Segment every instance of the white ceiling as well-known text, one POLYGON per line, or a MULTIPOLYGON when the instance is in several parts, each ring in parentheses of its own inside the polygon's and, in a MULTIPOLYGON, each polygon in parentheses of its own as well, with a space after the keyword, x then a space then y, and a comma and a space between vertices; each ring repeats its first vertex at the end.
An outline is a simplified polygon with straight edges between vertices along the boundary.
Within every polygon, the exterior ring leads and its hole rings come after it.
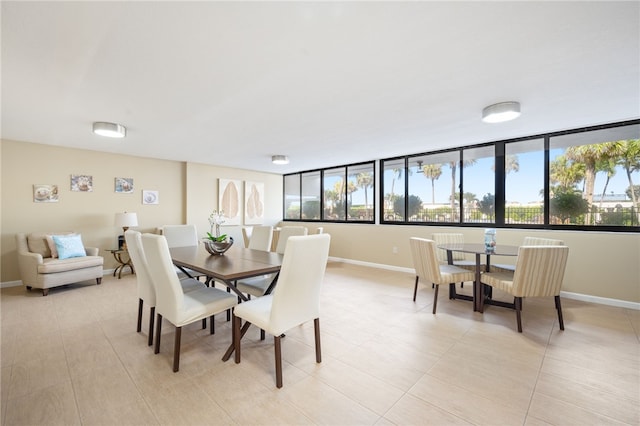
POLYGON ((2 138, 147 157, 221 165, 277 173, 294 172, 629 119, 640 118, 640 2, 112 2, 2 2, 2 138), (522 103, 522 116, 513 122, 487 125, 480 120, 483 106, 512 99, 522 103), (91 134, 93 121, 117 121, 129 129, 126 139, 112 140, 91 134), (286 166, 271 165, 272 154, 287 154, 292 162, 286 166))

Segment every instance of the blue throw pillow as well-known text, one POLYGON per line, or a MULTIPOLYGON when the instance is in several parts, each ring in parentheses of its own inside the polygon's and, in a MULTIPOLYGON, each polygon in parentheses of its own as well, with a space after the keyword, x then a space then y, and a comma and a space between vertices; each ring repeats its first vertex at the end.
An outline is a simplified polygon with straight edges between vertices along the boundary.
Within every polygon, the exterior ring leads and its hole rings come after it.
POLYGON ((63 259, 77 257, 82 257, 86 256, 86 252, 81 239, 81 235, 77 234, 73 234, 69 235, 55 235, 52 237, 54 241, 58 254, 59 259, 63 259))

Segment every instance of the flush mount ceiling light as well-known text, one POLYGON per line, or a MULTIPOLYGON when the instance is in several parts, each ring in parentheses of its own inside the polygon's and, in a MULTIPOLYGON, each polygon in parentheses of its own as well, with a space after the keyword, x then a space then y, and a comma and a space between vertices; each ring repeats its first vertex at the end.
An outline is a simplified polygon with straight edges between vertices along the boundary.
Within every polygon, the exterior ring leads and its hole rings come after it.
POLYGON ((116 123, 102 122, 93 122, 93 133, 102 136, 114 138, 122 138, 126 136, 126 128, 122 125, 116 123))
POLYGON ((274 164, 281 165, 288 164, 289 162, 289 160, 287 156, 283 155, 273 155, 272 158, 272 163, 274 164))
POLYGON ((520 103, 513 101, 505 102, 498 103, 485 107, 482 112, 482 121, 489 123, 498 123, 512 120, 520 116, 520 103))

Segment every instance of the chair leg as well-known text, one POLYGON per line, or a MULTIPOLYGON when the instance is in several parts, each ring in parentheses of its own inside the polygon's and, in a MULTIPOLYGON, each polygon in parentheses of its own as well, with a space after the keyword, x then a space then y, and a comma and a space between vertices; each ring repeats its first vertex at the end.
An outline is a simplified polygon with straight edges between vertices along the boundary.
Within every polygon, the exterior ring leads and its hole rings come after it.
POLYGON ((560 330, 564 330, 564 325, 562 313, 560 297, 561 296, 557 295, 555 297, 555 305, 557 310, 559 323, 560 330))
MULTIPOLYGON (((227 309, 226 314, 226 319, 228 323, 231 319, 231 309, 227 309)), ((229 294, 231 291, 229 287, 228 288, 227 286, 226 290, 229 294)), ((237 281, 236 282, 237 284, 237 281)))
POLYGON ((437 303, 439 286, 434 284, 435 285, 434 296, 433 309, 432 313, 435 314, 436 312, 437 303))
POLYGON ((276 384, 277 388, 281 388, 283 386, 282 375, 281 347, 281 336, 274 336, 275 357, 276 379, 276 384))
POLYGON ((522 297, 515 297, 514 299, 514 303, 516 312, 517 320, 517 324, 518 332, 522 332, 521 314, 522 304, 522 297))
POLYGON ((161 340, 162 315, 158 313, 157 315, 156 322, 156 339, 154 353, 157 354, 159 353, 161 340))
POLYGON ((265 340, 265 332, 262 328, 260 331, 260 340, 265 340))
POLYGON ((210 333, 211 335, 215 334, 215 328, 214 315, 211 315, 210 318, 210 333))
POLYGON ((179 372, 180 353, 181 333, 182 327, 176 327, 175 336, 174 349, 174 353, 173 372, 179 372))
POLYGON ((141 332, 142 323, 143 305, 143 299, 139 298, 138 309, 137 329, 137 332, 141 332))
POLYGON ((241 329, 240 331, 241 319, 232 314, 233 323, 232 321, 232 339, 235 353, 234 358, 235 364, 240 363, 241 358, 240 357, 240 350, 241 329))
POLYGON ((416 301, 417 290, 418 286, 419 276, 416 276, 414 288, 413 299, 413 301, 416 301))
POLYGON ((319 318, 315 318, 314 321, 315 340, 316 360, 317 363, 321 363, 322 359, 321 358, 321 347, 319 318))
POLYGON ((149 326, 148 339, 148 346, 152 346, 153 342, 153 331, 154 327, 155 311, 155 307, 151 307, 150 310, 149 326))

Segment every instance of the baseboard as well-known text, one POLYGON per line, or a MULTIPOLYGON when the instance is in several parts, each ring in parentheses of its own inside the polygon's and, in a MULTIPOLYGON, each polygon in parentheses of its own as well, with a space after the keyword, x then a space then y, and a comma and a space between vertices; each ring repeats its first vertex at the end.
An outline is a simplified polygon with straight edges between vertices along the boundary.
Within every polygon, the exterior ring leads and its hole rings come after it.
MULTIPOLYGON (((635 310, 640 310, 640 303, 608 298, 576 293, 566 292, 561 292, 561 297, 576 300, 599 304, 635 310)), ((405 272, 415 274, 415 269, 411 268, 406 268, 389 265, 366 262, 349 259, 330 257, 329 260, 337 262, 381 269, 399 272, 405 272)))

